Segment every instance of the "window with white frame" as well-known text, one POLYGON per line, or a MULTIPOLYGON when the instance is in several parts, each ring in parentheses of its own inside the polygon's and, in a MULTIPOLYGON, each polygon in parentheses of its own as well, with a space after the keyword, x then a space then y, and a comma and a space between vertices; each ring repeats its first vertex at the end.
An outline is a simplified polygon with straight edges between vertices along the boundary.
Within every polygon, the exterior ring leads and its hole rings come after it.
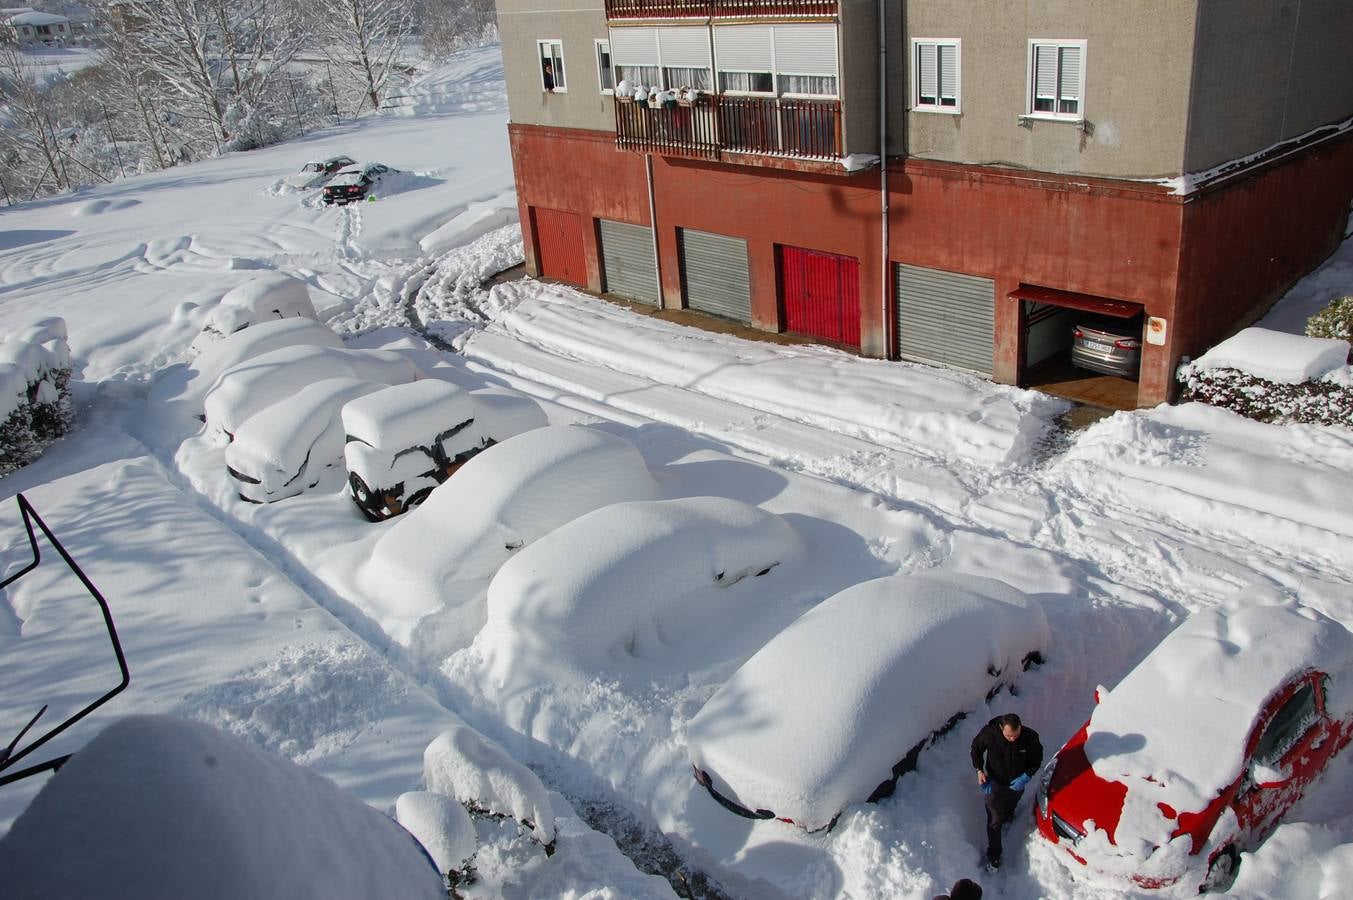
POLYGON ((599 86, 602 94, 613 94, 615 83, 614 74, 612 68, 610 44, 609 40, 595 39, 595 49, 599 86))
POLYGON ((957 39, 912 39, 912 105, 914 110, 958 113, 961 109, 961 42, 957 39))
POLYGON ((713 91, 709 32, 706 27, 620 27, 611 29, 610 46, 615 80, 628 82, 632 86, 639 85, 669 89, 692 88, 705 91, 713 91))
POLYGON ((837 36, 835 24, 791 24, 787 25, 743 25, 714 27, 715 58, 720 90, 725 93, 836 98, 838 94, 837 36))
POLYGON ((555 39, 537 40, 542 90, 548 92, 566 92, 566 80, 561 41, 555 39))
POLYGON ((1080 121, 1084 116, 1084 85, 1086 46, 1086 40, 1053 41, 1047 40, 1030 40, 1029 45, 1029 93, 1026 113, 1032 117, 1063 119, 1080 121))

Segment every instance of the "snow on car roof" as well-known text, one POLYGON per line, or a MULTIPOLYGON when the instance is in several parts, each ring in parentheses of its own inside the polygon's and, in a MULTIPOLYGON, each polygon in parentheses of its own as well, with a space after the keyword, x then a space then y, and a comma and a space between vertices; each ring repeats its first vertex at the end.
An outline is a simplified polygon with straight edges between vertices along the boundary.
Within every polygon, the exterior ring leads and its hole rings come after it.
POLYGON ((1248 736, 1260 709, 1273 692, 1298 673, 1317 668, 1337 679, 1330 693, 1332 706, 1351 703, 1346 686, 1337 682, 1353 668, 1353 635, 1339 623, 1307 607, 1263 605, 1229 611, 1221 607, 1193 614, 1169 635, 1099 703, 1091 716, 1084 748, 1095 774, 1107 780, 1152 778, 1151 794, 1149 808, 1162 801, 1181 811, 1198 811, 1240 772, 1248 736))
POLYGON ((471 393, 457 385, 437 379, 426 379, 393 386, 351 402, 342 410, 342 420, 347 434, 352 438, 383 449, 393 454, 418 445, 430 446, 437 436, 475 416, 475 404, 471 393))
POLYGON ((678 635, 719 629, 721 608, 750 600, 746 590, 756 575, 797 559, 803 552, 802 542, 787 521, 746 502, 720 497, 696 497, 671 500, 619 503, 597 509, 558 528, 508 560, 494 578, 488 590, 487 624, 477 645, 503 683, 517 675, 522 686, 602 671, 624 671, 665 646, 686 644, 678 635))
POLYGON ((987 669, 994 666, 1012 680, 1019 676, 1025 654, 1048 647, 1049 631, 1043 608, 1019 590, 994 579, 940 572, 888 576, 857 584, 832 596, 790 624, 741 667, 688 723, 687 736, 692 762, 710 775, 720 790, 752 809, 765 808, 810 830, 825 826, 847 803, 863 801, 908 751, 955 715, 980 705, 992 681, 987 669))
POLYGON ((337 173, 328 183, 328 187, 339 187, 358 184, 365 171, 365 167, 348 167, 337 173))

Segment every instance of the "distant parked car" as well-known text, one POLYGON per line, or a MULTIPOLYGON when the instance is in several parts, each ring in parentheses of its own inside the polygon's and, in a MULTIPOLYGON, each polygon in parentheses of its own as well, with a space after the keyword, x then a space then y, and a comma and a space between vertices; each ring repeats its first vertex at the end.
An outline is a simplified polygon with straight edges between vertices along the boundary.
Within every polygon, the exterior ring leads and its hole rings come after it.
POLYGON ((1041 662, 1051 640, 1046 618, 1038 603, 1005 582, 976 576, 930 572, 890 576, 856 584, 821 602, 773 638, 734 673, 687 724, 687 742, 696 780, 726 809, 750 819, 778 819, 811 831, 830 829, 846 806, 892 795, 897 778, 914 768, 921 750, 985 700, 1016 683, 1027 668, 1041 662))
POLYGON ((424 501, 434 488, 455 473, 465 462, 493 444, 524 431, 547 424, 540 407, 525 397, 495 395, 481 404, 477 394, 445 381, 429 379, 400 385, 348 402, 341 412, 346 438, 344 453, 353 501, 370 521, 380 521, 402 513, 424 501))
POLYGON ((1037 828, 1042 837, 1067 851, 1063 858, 1153 889, 1181 882, 1204 890, 1225 889, 1234 877, 1240 850, 1257 846, 1353 736, 1353 635, 1342 624, 1313 610, 1287 606, 1252 606, 1233 611, 1214 609, 1189 617, 1111 691, 1097 691, 1098 704, 1087 723, 1062 747, 1046 768, 1036 807, 1037 828))
POLYGON ((1093 317, 1082 320, 1073 326, 1071 360, 1074 366, 1106 374, 1136 379, 1140 371, 1142 336, 1140 319, 1116 319, 1105 317, 1093 317))
POLYGON ((306 163, 299 172, 284 179, 284 183, 293 189, 302 190, 317 187, 325 183, 336 173, 345 168, 356 165, 356 161, 344 155, 333 155, 320 160, 314 160, 306 163))
POLYGON ((324 186, 323 201, 327 204, 336 204, 341 205, 365 199, 373 188, 378 188, 386 177, 400 171, 378 163, 369 163, 347 167, 337 174, 324 186))
POLYGON ((268 503, 297 495, 317 485, 325 469, 343 464, 345 437, 340 417, 342 406, 349 401, 389 386, 353 378, 332 378, 314 382, 254 414, 239 426, 225 455, 228 474, 235 480, 239 497, 249 502, 268 503))

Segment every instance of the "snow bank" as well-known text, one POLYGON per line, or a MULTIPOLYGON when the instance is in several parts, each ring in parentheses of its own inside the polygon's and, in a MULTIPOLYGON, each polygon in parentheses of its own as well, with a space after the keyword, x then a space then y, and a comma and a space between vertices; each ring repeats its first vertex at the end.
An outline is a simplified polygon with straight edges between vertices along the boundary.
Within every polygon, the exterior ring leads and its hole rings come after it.
POLYGON ((336 378, 317 381, 254 414, 239 426, 225 452, 226 464, 239 481, 241 494, 252 500, 263 502, 283 499, 301 492, 314 480, 306 475, 343 462, 345 438, 340 412, 345 403, 384 389, 385 385, 351 378, 336 378))
POLYGON ((1156 804, 1163 801, 1181 812, 1202 810, 1241 770, 1250 731, 1265 701, 1284 683, 1301 672, 1317 667, 1331 675, 1329 714, 1340 718, 1353 713, 1353 635, 1341 624, 1307 607, 1247 606, 1232 611, 1219 607, 1194 614, 1180 625, 1097 706, 1088 724, 1085 752, 1096 775, 1110 781, 1126 781, 1137 798, 1126 806, 1114 838, 1120 846, 1163 845, 1178 824, 1162 816, 1156 804))
POLYGON ((441 794, 424 791, 403 793, 396 800, 395 819, 417 839, 432 858, 438 870, 443 873, 459 869, 474 855, 476 847, 476 833, 469 815, 460 803, 441 794))
POLYGON ((424 779, 428 790, 471 804, 493 814, 506 815, 528 826, 541 843, 548 844, 556 838, 555 818, 546 788, 531 770, 516 761, 500 746, 462 722, 446 730, 427 747, 424 757, 424 779))
POLYGON ((493 579, 488 592, 486 628, 476 644, 499 682, 530 683, 535 672, 557 682, 569 668, 582 675, 625 668, 652 646, 700 639, 701 626, 717 620, 720 606, 745 601, 745 592, 729 589, 744 578, 763 575, 803 554, 802 540, 783 519, 749 504, 726 498, 699 497, 675 500, 620 503, 598 509, 561 526, 507 561, 493 579))
POLYGON ((1316 379, 1345 367, 1349 352, 1349 342, 1333 339, 1313 338, 1251 326, 1213 347, 1191 364, 1196 370, 1235 369, 1269 381, 1286 384, 1297 384, 1316 379))
POLYGON ((567 522, 600 507, 622 501, 659 499, 663 492, 638 451, 631 443, 608 433, 581 426, 552 426, 526 432, 493 446, 470 460, 448 481, 434 490, 424 503, 391 527, 374 546, 364 577, 385 587, 379 599, 381 617, 421 617, 445 605, 456 609, 455 620, 446 637, 446 652, 468 645, 485 621, 482 600, 487 581, 512 552, 534 541, 567 522))
POLYGON ((203 401, 208 427, 233 435, 243 422, 266 407, 316 381, 332 378, 355 378, 389 385, 414 381, 418 374, 417 368, 407 357, 392 351, 337 349, 323 346, 304 345, 284 347, 249 359, 225 371, 203 401))
POLYGON ((193 898, 292 898, 446 897, 441 881, 413 839, 394 822, 311 771, 246 744, 206 725, 162 716, 136 716, 120 720, 99 734, 50 780, 0 843, 0 871, 4 871, 7 898, 97 897, 111 893, 145 900, 193 898))
POLYGON ((688 723, 686 735, 693 764, 709 776, 715 789, 751 810, 766 809, 811 831, 827 826, 847 804, 866 800, 877 786, 892 778, 892 767, 955 715, 978 707, 993 687, 1018 681, 1026 654, 1047 649, 1051 635, 1041 605, 1006 583, 976 576, 934 572, 877 578, 843 590, 794 621, 731 676, 688 723))

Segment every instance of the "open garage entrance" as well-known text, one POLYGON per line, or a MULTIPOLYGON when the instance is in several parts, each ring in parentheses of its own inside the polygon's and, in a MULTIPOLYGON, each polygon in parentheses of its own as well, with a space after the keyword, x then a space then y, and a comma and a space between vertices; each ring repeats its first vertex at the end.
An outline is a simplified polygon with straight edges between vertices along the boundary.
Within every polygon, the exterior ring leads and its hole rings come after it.
POLYGON ((1021 330, 1019 385, 1083 403, 1114 409, 1135 409, 1138 405, 1138 379, 1143 341, 1144 313, 1143 304, 1038 286, 1022 285, 1007 296, 1018 303, 1021 330))

